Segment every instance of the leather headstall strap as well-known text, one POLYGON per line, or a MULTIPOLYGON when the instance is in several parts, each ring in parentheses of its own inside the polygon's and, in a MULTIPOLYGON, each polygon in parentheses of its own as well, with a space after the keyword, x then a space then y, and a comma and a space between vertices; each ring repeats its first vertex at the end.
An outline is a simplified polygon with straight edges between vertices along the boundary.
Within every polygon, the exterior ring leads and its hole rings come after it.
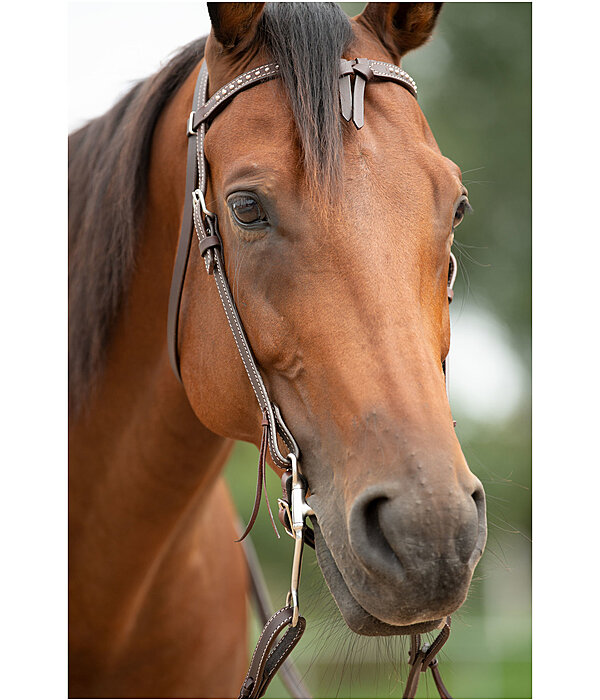
MULTIPOLYGON (((194 99, 194 108, 188 120, 188 137, 192 145, 188 149, 188 165, 186 181, 186 196, 180 238, 171 288, 168 324, 168 338, 169 354, 175 374, 181 380, 177 347, 177 330, 179 309, 193 228, 197 234, 200 252, 204 260, 207 273, 213 275, 228 322, 261 411, 269 424, 263 434, 275 465, 286 470, 290 465, 289 460, 281 450, 277 438, 278 434, 287 448, 286 454, 292 453, 299 457, 299 449, 291 433, 285 424, 277 407, 271 402, 250 347, 229 286, 223 260, 222 243, 218 230, 217 216, 206 208, 205 198, 207 182, 207 171, 204 153, 204 141, 208 118, 214 115, 228 99, 242 90, 276 76, 279 66, 272 65, 262 66, 241 76, 222 88, 207 100, 208 72, 204 61, 199 72, 194 99)), ((262 477, 257 486, 257 491, 262 491, 262 477)))

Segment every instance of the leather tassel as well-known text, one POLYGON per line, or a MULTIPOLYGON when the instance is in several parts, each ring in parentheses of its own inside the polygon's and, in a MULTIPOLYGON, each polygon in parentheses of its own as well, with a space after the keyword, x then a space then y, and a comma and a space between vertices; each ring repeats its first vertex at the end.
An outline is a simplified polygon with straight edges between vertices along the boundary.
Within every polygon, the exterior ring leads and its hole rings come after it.
POLYGON ((364 127, 364 95, 366 82, 360 75, 356 75, 355 79, 353 97, 353 115, 352 119, 357 129, 364 127))
POLYGON ((364 127, 364 98, 366 82, 372 78, 374 74, 367 59, 361 58, 357 58, 353 68, 355 79, 353 97, 353 121, 357 129, 364 127))
POLYGON ((263 491, 271 523, 274 531, 278 539, 280 538, 274 519, 269 500, 267 490, 266 471, 266 455, 268 439, 268 421, 267 424, 266 435, 263 428, 263 438, 262 443, 264 443, 263 456, 262 460, 263 462, 262 470, 263 478, 263 491))
POLYGON ((259 511, 262 492, 264 485, 265 497, 272 525, 278 538, 280 537, 275 525, 266 490, 266 456, 268 447, 269 427, 268 414, 263 410, 262 429, 262 434, 259 454, 257 484, 255 498, 253 509, 249 522, 244 532, 236 542, 242 542, 250 532, 256 520, 259 511))
POLYGON ((341 114, 346 121, 351 121, 353 108, 352 107, 351 77, 354 73, 353 66, 353 61, 342 59, 340 63, 340 68, 339 87, 341 114))

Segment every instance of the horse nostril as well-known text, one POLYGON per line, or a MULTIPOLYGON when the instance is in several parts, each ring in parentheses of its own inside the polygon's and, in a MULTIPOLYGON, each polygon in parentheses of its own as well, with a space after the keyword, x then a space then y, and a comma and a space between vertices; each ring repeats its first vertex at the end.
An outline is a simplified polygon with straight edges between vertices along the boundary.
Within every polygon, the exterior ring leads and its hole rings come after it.
POLYGON ((480 558, 485 546, 487 536, 486 507, 485 492, 482 483, 476 478, 476 484, 475 488, 471 494, 476 506, 478 522, 478 530, 476 542, 470 557, 469 562, 473 567, 480 558))
POLYGON ((402 569, 399 559, 389 543, 382 520, 382 512, 385 506, 389 504, 390 498, 385 495, 375 495, 363 494, 363 497, 358 499, 351 510, 349 520, 349 537, 352 548, 362 563, 369 569, 376 569, 381 572, 385 571, 394 578, 402 575, 402 569))
POLYGON ((357 497, 350 510, 348 521, 349 543, 354 554, 366 570, 390 581, 401 581, 412 571, 422 570, 432 572, 442 560, 450 567, 475 566, 481 555, 486 541, 485 498, 483 487, 477 478, 473 477, 466 489, 455 490, 446 500, 417 498, 417 493, 398 489, 391 485, 382 492, 381 488, 367 489, 357 497))
POLYGON ((365 534, 370 546, 382 552, 390 553, 391 549, 384 534, 380 517, 382 507, 389 499, 384 496, 375 498, 367 503, 364 509, 364 518, 365 534))
POLYGON ((481 504, 485 504, 485 496, 483 487, 480 481, 477 480, 476 486, 471 495, 471 496, 475 502, 479 511, 481 504))

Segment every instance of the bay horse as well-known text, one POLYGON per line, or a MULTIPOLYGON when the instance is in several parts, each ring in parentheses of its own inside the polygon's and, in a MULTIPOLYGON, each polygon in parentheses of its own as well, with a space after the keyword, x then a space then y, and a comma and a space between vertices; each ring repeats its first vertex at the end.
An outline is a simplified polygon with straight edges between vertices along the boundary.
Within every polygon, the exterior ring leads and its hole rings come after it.
POLYGON ((318 562, 348 628, 364 635, 402 635, 433 630, 463 602, 486 539, 484 492, 479 480, 470 472, 453 429, 442 366, 451 342, 446 287, 453 233, 469 204, 459 168, 441 153, 415 98, 398 84, 368 83, 362 129, 340 119, 338 80, 340 60, 362 56, 395 64, 430 37, 442 3, 371 3, 351 21, 332 3, 208 3, 212 27, 209 37, 189 44, 154 76, 138 84, 107 113, 69 136, 69 383, 70 417, 69 521, 69 697, 236 697, 247 665, 246 608, 248 576, 231 499, 221 474, 235 440, 261 443, 261 417, 214 286, 196 246, 191 247, 178 322, 181 384, 171 370, 166 344, 167 303, 183 208, 188 118, 199 67, 206 62, 210 95, 241 73, 275 60, 282 76, 239 94, 212 120, 204 143, 210 174, 206 202, 219 217, 224 258, 238 308, 266 387, 274 396, 302 451, 302 471, 309 483, 318 562))

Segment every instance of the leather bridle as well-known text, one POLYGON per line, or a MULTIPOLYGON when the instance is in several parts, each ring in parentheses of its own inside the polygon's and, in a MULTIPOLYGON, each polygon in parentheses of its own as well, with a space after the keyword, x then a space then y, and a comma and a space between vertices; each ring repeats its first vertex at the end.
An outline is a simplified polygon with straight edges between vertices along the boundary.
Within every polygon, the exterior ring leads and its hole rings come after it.
MULTIPOLYGON (((170 362, 176 377, 181 381, 178 345, 178 321, 185 276, 194 229, 207 273, 213 276, 232 334, 262 414, 262 436, 259 457, 257 488, 253 511, 247 527, 240 540, 245 538, 255 521, 259 509, 262 489, 266 481, 266 454, 268 449, 274 464, 285 471, 282 478, 283 496, 279 501, 279 518, 295 541, 290 590, 285 606, 268 619, 257 644, 239 696, 245 698, 262 697, 274 675, 302 636, 307 622, 299 614, 298 591, 304 542, 314 547, 314 533, 306 525, 306 516, 315 514, 306 501, 307 484, 299 469, 300 450, 278 407, 270 398, 254 358, 227 279, 217 216, 206 207, 207 169, 204 142, 208 122, 239 92, 279 76, 279 64, 269 63, 248 71, 230 81, 209 97, 208 92, 208 70, 205 60, 200 69, 195 88, 192 110, 187 123, 188 147, 184 209, 170 292, 167 326, 167 343, 170 362)), ((373 80, 390 80, 401 85, 416 97, 418 88, 412 78, 396 65, 357 57, 357 60, 340 60, 339 90, 341 114, 346 121, 352 120, 358 130, 364 125, 364 99, 366 82, 373 80)), ((414 697, 420 673, 430 668, 441 697, 450 697, 439 677, 436 655, 449 636, 451 622, 449 617, 433 645, 421 647, 419 635, 412 635, 409 662, 412 666, 404 697, 414 697)), ((451 253, 448 281, 448 300, 452 301, 452 287, 456 274, 456 260, 451 253)), ((447 357, 443 364, 447 377, 447 357)))

